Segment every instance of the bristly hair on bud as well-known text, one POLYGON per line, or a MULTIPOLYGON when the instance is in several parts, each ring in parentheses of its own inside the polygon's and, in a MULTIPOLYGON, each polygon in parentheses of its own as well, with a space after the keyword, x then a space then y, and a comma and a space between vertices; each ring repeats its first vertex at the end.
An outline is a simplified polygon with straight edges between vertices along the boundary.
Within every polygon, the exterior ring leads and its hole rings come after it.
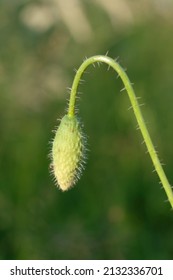
POLYGON ((57 184, 62 191, 65 191, 72 187, 80 177, 81 173, 84 168, 85 157, 86 147, 85 149, 86 139, 82 132, 81 125, 79 121, 76 116, 71 116, 65 115, 61 120, 60 124, 56 132, 55 137, 53 141, 51 157, 52 157, 52 172, 55 177, 57 184))

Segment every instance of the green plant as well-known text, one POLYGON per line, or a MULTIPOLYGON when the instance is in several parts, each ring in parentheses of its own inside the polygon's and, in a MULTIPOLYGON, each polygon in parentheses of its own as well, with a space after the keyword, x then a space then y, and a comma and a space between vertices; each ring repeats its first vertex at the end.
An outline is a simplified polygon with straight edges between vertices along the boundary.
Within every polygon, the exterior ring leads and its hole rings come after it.
POLYGON ((53 142, 52 155, 52 161, 53 173, 59 186, 63 190, 67 190, 77 181, 75 180, 79 178, 79 174, 83 166, 82 162, 84 158, 85 148, 84 138, 81 131, 80 125, 75 115, 75 103, 77 91, 78 86, 82 75, 87 67, 91 64, 104 62, 114 69, 120 77, 124 85, 128 95, 141 132, 149 154, 153 163, 155 169, 158 175, 167 195, 169 202, 173 208, 173 194, 172 189, 168 181, 161 164, 151 139, 143 118, 139 105, 132 86, 129 79, 127 75, 121 66, 114 60, 107 56, 97 55, 89 58, 84 61, 81 65, 77 71, 72 85, 68 111, 67 115, 63 118, 57 131, 53 142), (64 119, 65 118, 66 122, 64 124, 64 119))

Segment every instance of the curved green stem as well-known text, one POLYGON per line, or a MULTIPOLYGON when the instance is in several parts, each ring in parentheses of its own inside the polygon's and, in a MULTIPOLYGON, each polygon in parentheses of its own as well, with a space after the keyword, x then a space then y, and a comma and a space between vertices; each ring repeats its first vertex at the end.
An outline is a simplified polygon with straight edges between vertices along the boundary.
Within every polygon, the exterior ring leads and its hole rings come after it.
POLYGON ((77 72, 74 79, 71 91, 70 101, 69 103, 68 114, 69 118, 74 116, 75 102, 77 90, 81 77, 85 70, 89 65, 94 63, 97 62, 103 62, 107 64, 113 68, 118 74, 122 80, 129 97, 138 124, 146 145, 152 161, 155 169, 159 177, 167 195, 169 201, 173 209, 173 194, 172 189, 165 174, 151 139, 143 118, 139 105, 132 86, 128 77, 122 67, 115 61, 111 58, 110 58, 106 56, 98 55, 89 58, 84 61, 77 71, 77 72))

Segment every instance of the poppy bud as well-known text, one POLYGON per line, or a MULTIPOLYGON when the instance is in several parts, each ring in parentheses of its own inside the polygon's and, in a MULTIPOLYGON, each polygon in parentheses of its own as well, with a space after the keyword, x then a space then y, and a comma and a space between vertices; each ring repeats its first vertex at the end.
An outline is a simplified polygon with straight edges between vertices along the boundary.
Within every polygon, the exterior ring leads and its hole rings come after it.
POLYGON ((72 187, 80 177, 83 166, 85 155, 84 157, 85 151, 85 140, 81 130, 80 123, 76 117, 77 116, 72 116, 65 115, 62 119, 56 133, 55 137, 53 141, 52 152, 52 164, 53 170, 52 170, 58 185, 62 191, 65 191, 72 187))

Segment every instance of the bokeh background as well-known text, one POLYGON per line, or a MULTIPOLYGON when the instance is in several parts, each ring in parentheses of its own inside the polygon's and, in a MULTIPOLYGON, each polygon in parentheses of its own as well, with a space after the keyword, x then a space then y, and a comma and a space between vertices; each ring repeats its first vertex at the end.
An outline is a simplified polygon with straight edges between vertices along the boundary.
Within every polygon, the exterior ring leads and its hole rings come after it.
POLYGON ((54 135, 52 131, 58 124, 57 119, 63 116, 67 106, 68 92, 67 87, 71 86, 74 75, 74 68, 78 68, 84 58, 97 54, 105 54, 109 50, 109 56, 117 58, 121 65, 126 68, 137 95, 141 97, 140 103, 146 105, 141 108, 153 140, 158 150, 169 180, 173 183, 173 77, 173 0, 41 0, 37 1, 21 0, 0 0, 0 259, 173 259, 173 214, 163 189, 161 189, 157 175, 152 172, 153 166, 144 146, 140 132, 136 130, 136 123, 126 92, 120 92, 123 85, 112 70, 107 71, 107 65, 87 68, 89 73, 84 75, 85 83, 78 88, 82 93, 78 103, 79 115, 84 124, 84 129, 88 137, 89 152, 85 171, 81 179, 73 189, 64 193, 57 189, 49 172, 50 159, 48 157, 51 147, 50 142, 54 135))

